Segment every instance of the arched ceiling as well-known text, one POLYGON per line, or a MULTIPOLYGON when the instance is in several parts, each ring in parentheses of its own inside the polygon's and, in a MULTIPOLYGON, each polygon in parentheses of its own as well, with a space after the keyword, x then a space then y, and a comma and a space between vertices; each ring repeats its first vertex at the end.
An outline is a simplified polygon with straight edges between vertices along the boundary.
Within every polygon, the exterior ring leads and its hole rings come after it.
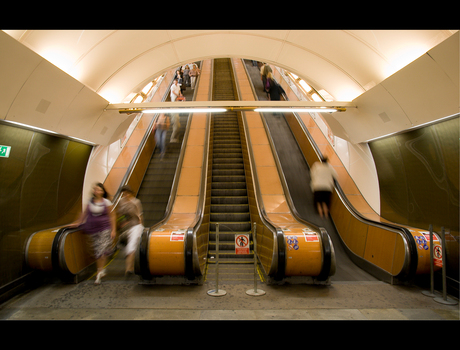
POLYGON ((297 74, 317 89, 324 89, 338 101, 351 101, 414 60, 456 32, 449 30, 5 30, 5 32, 30 49, 34 51, 112 103, 120 103, 133 92, 138 92, 149 80, 178 65, 207 58, 220 57, 239 57, 267 62, 297 74))
POLYGON ((150 81, 168 70, 193 61, 222 57, 243 58, 267 62, 297 74, 317 90, 325 90, 341 105, 352 104, 344 113, 321 113, 333 134, 353 143, 359 143, 429 123, 459 113, 459 30, 129 30, 5 30, 0 33, 0 118, 5 122, 19 123, 100 144, 106 145, 118 140, 128 127, 132 118, 118 113, 116 103, 127 102, 150 81))

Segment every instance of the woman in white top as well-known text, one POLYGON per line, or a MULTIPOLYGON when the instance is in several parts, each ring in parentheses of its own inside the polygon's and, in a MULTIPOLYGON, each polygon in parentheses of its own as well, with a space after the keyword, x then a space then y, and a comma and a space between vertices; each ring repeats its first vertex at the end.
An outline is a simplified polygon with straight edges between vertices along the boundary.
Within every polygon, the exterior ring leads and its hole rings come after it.
POLYGON ((172 85, 171 86, 171 91, 170 95, 171 99, 171 102, 175 102, 176 98, 180 96, 181 94, 180 86, 178 82, 178 79, 174 79, 174 81, 172 85))
POLYGON ((328 162, 328 157, 323 155, 321 162, 315 162, 311 168, 310 172, 311 178, 311 188, 314 193, 314 201, 316 205, 318 211, 321 217, 328 217, 329 213, 330 203, 332 192, 334 188, 334 181, 337 177, 337 174, 335 170, 328 162))

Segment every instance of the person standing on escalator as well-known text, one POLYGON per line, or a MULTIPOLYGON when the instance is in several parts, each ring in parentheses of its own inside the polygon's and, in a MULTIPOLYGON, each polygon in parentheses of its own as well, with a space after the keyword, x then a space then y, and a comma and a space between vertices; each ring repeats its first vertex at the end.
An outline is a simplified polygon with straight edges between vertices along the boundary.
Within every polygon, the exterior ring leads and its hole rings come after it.
POLYGON ((267 98, 269 98, 269 92, 268 94, 269 87, 267 87, 267 77, 268 73, 272 73, 272 70, 270 66, 266 63, 265 63, 261 66, 260 71, 260 73, 264 91, 267 93, 267 98))
MULTIPOLYGON (((179 130, 180 126, 179 114, 174 112, 171 116, 171 123, 173 127, 173 130, 171 136, 170 142, 175 143, 175 142, 179 142, 178 135, 179 130)), ((171 94, 170 94, 172 103, 173 102, 175 102, 178 97, 182 95, 180 86, 178 82, 178 81, 177 77, 174 81, 173 85, 171 87, 171 94)), ((176 76, 180 76, 180 72, 178 71, 176 76)))
POLYGON ((194 89, 196 84, 196 80, 198 76, 199 76, 201 72, 200 70, 194 62, 192 66, 192 67, 189 72, 189 74, 191 81, 191 89, 194 89))
POLYGON ((264 86, 267 93, 270 100, 274 101, 275 100, 279 101, 281 97, 282 96, 280 95, 285 93, 284 89, 276 82, 273 76, 272 72, 269 72, 266 77, 265 84, 264 86))
POLYGON ((190 76, 189 74, 190 70, 189 65, 185 65, 183 68, 183 82, 184 86, 190 86, 190 76))
POLYGON ((155 131, 155 136, 156 146, 157 146, 160 153, 160 159, 163 159, 166 149, 166 135, 170 125, 170 121, 168 116, 164 114, 161 114, 158 118, 154 125, 155 131))
POLYGON ((179 76, 179 78, 175 78, 172 85, 171 84, 170 94, 171 102, 175 102, 177 98, 178 97, 182 95, 181 90, 181 86, 179 83, 180 73, 181 72, 177 71, 177 76, 179 76))
POLYGON ((314 202, 319 213, 322 218, 328 218, 331 200, 332 192, 335 186, 334 181, 337 177, 337 174, 334 168, 329 163, 327 156, 323 156, 320 162, 315 162, 312 166, 310 171, 311 179, 311 188, 313 192, 314 196, 314 202))

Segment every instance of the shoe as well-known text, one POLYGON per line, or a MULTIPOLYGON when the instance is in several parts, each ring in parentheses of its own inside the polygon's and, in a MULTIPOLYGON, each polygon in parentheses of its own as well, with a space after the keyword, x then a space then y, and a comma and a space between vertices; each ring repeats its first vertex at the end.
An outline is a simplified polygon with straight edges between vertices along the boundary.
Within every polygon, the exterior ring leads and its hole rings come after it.
POLYGON ((96 279, 94 283, 96 285, 102 284, 101 283, 101 281, 102 277, 106 276, 106 274, 105 270, 106 269, 102 270, 97 274, 96 279))

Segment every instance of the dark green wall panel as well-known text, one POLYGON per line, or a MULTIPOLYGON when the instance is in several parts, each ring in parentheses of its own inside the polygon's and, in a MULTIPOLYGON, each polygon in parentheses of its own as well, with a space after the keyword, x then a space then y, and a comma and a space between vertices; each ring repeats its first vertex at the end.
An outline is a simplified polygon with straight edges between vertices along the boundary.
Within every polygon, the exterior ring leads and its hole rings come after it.
POLYGON ((448 281, 453 283, 454 289, 458 289, 459 273, 459 134, 460 125, 458 117, 419 129, 372 142, 369 144, 374 158, 379 180, 381 203, 381 216, 395 223, 403 224, 428 230, 431 223, 436 232, 441 232, 441 227, 445 227, 446 235, 446 249, 447 273, 448 281))
POLYGON ((63 138, 2 124, 0 124, 0 145, 12 146, 9 158, 0 158, 0 293, 4 286, 17 279, 27 272, 27 268, 24 264, 24 249, 25 243, 32 233, 43 229, 65 224, 74 220, 81 209, 83 182, 87 164, 92 148, 93 147, 63 138))
POLYGON ((428 228, 431 223, 438 230, 443 226, 457 232, 459 228, 459 117, 444 122, 369 143, 374 158, 379 179, 381 202, 381 215, 391 221, 423 228, 428 228))

